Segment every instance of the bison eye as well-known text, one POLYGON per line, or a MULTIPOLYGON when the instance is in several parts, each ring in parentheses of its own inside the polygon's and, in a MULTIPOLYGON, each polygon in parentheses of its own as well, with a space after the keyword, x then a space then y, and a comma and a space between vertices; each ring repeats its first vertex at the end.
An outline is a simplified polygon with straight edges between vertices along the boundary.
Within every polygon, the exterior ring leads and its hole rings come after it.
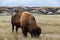
POLYGON ((32 32, 35 33, 36 31, 36 29, 33 29, 32 32))

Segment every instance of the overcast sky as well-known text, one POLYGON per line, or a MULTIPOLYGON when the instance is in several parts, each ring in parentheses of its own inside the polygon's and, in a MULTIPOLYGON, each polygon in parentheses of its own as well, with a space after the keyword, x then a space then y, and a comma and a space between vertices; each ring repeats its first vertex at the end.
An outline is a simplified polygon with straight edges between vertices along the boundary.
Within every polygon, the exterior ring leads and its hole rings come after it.
POLYGON ((0 6, 60 6, 60 0, 0 0, 0 6))

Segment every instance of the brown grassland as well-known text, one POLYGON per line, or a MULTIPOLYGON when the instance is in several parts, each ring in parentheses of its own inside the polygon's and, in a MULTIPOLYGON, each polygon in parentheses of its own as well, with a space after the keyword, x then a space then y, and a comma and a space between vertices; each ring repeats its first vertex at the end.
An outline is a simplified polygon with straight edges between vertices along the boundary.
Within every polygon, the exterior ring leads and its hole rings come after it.
POLYGON ((60 15, 45 15, 33 14, 34 15, 38 26, 41 28, 42 32, 40 37, 38 38, 31 38, 29 33, 28 32, 28 37, 26 38, 24 37, 20 28, 19 27, 18 34, 16 34, 15 29, 13 35, 12 33, 11 20, 11 16, 0 16, 0 40, 60 40, 60 15))

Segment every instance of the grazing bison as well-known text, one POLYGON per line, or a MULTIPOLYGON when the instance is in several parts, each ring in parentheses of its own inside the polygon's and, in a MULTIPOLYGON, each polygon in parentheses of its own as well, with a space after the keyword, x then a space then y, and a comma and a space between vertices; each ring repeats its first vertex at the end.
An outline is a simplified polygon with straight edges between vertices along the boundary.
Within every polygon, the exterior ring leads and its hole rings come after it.
POLYGON ((21 28, 22 30, 23 35, 26 37, 27 37, 27 33, 28 31, 31 35, 31 37, 39 37, 40 33, 41 35, 41 31, 40 26, 39 28, 36 24, 35 17, 31 14, 30 13, 25 11, 25 12, 18 13, 12 16, 11 20, 12 24, 12 33, 14 30, 14 26, 16 26, 16 32, 18 32, 18 28, 21 28))

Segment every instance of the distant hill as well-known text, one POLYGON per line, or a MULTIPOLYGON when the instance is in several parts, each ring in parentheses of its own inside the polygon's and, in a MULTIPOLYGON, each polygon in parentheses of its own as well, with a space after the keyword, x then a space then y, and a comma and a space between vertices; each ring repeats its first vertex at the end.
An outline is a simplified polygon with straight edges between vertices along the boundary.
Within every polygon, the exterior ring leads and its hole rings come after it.
POLYGON ((46 6, 43 6, 43 7, 41 6, 41 7, 26 7, 26 6, 18 6, 18 7, 15 7, 16 6, 8 7, 8 6, 0 6, 0 15, 7 15, 8 14, 8 15, 13 15, 14 13, 17 13, 22 11, 28 11, 32 13, 37 13, 37 14, 60 14, 60 11, 59 11, 60 10, 60 7, 46 7, 46 6), (59 12, 58 11, 59 11, 59 12), (5 13, 5 14, 4 14, 5 13))

